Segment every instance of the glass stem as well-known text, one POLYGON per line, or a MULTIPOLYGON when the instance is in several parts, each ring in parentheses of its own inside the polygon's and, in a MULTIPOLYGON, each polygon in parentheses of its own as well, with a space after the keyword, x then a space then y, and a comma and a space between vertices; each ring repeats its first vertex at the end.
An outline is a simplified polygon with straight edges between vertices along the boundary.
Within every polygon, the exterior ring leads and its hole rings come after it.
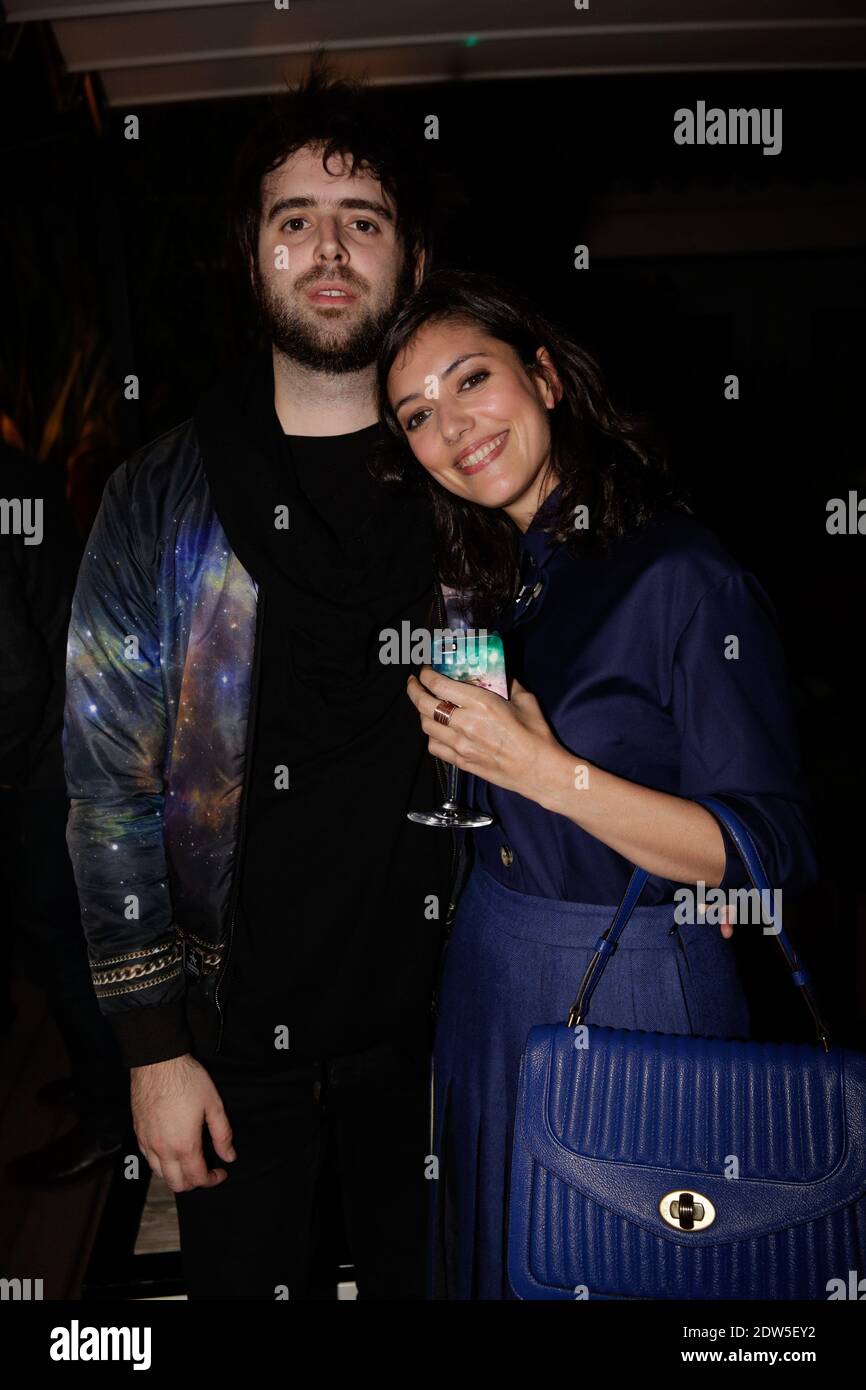
POLYGON ((455 764, 448 764, 448 777, 447 781, 448 791, 448 801, 453 804, 456 802, 456 797, 458 773, 459 770, 455 764))

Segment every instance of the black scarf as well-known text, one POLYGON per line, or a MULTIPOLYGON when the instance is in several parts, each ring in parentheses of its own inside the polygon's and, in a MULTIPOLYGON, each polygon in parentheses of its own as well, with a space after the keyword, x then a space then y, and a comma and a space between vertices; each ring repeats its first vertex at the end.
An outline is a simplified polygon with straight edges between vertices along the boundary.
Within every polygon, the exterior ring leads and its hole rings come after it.
POLYGON ((412 626, 428 626, 433 589, 433 534, 428 505, 421 492, 403 484, 379 484, 359 471, 381 436, 378 424, 353 434, 298 442, 298 458, 275 413, 272 363, 261 355, 217 381, 196 412, 195 423, 215 508, 232 548, 265 597, 265 612, 278 613, 280 648, 285 657, 284 686, 291 694, 293 726, 306 734, 307 753, 337 748, 369 729, 405 690, 408 667, 380 662, 380 632, 408 619, 412 626), (288 508, 289 529, 279 529, 273 524, 279 507, 288 508))

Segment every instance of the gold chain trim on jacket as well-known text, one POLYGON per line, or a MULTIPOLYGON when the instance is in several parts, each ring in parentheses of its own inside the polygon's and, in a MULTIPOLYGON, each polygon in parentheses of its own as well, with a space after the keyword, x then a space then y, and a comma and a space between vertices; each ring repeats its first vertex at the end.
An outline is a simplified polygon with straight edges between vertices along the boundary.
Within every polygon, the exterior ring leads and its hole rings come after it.
POLYGON ((157 975, 162 979, 166 978, 166 972, 181 962, 181 950, 176 941, 150 950, 151 957, 160 953, 160 959, 141 960, 116 969, 91 971, 94 986, 98 994, 108 986, 126 982, 133 989, 141 988, 146 983, 156 983, 154 979, 146 978, 157 975))
POLYGON ((202 954, 202 965, 207 968, 214 968, 220 964, 222 957, 222 951, 217 951, 202 954))
POLYGON ((185 938, 193 942, 205 952, 206 959, 210 960, 217 964, 223 953, 223 947, 215 944, 211 941, 204 940, 191 931, 185 930, 182 934, 185 938))
MULTIPOLYGON (((177 969, 166 975, 160 975, 159 978, 146 980, 134 986, 133 990, 139 990, 174 979, 182 973, 180 969, 177 969)), ((117 988, 119 989, 101 990, 98 997, 102 999, 126 994, 132 992, 125 988, 117 988)))
MULTIPOLYGON (((97 997, 105 998, 124 993, 137 991, 176 977, 181 971, 172 967, 183 966, 183 938, 175 937, 156 945, 137 949, 99 961, 90 970, 97 997), (109 988, 120 984, 125 985, 123 989, 109 988), (106 966, 117 966, 117 969, 105 969, 106 966)), ((187 931, 184 937, 200 948, 199 970, 216 969, 222 962, 223 948, 208 942, 187 931)))
POLYGON ((141 948, 108 958, 104 958, 98 962, 99 967, 116 964, 157 954, 171 949, 175 943, 173 939, 145 948, 141 948))

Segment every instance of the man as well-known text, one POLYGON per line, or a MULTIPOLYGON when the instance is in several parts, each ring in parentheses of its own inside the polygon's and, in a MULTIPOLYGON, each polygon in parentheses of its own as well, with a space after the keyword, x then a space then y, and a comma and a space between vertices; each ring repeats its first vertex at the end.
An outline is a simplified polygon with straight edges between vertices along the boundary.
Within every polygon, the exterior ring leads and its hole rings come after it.
POLYGON ((433 578, 432 532, 422 494, 375 485, 365 466, 380 437, 374 393, 374 357, 394 311, 425 272, 426 234, 407 178, 368 111, 364 91, 314 72, 244 154, 237 228, 269 348, 217 383, 192 419, 129 459, 110 479, 79 575, 70 629, 65 744, 71 808, 68 833, 97 993, 129 1064, 136 1135, 149 1164, 175 1191, 190 1298, 309 1298, 321 1176, 336 1171, 361 1298, 422 1298, 431 998, 458 855, 451 838, 407 821, 406 810, 441 801, 440 777, 405 691, 407 670, 379 660, 383 629, 441 625, 441 594, 433 578))

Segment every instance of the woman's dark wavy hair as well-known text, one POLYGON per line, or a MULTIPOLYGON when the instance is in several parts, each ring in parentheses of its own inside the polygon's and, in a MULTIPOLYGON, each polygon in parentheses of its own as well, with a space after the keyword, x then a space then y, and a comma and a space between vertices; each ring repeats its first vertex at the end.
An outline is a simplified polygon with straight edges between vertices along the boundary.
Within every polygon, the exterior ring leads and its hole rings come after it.
POLYGON ((527 372, 541 373, 535 352, 545 346, 562 385, 562 397, 550 412, 551 446, 548 467, 564 485, 543 528, 576 553, 604 550, 612 541, 641 531, 666 506, 692 511, 684 494, 672 481, 665 458, 644 420, 619 412, 611 402, 597 362, 519 294, 484 275, 441 269, 426 278, 401 310, 386 336, 377 365, 379 412, 392 437, 371 467, 378 480, 420 486, 431 499, 437 540, 437 569, 441 581, 462 592, 475 621, 488 622, 513 597, 518 571, 518 530, 504 512, 465 501, 443 488, 416 461, 387 396, 387 376, 396 358, 426 324, 445 321, 465 322, 513 348, 527 372), (582 503, 588 508, 589 526, 584 531, 575 527, 575 508, 582 503))

